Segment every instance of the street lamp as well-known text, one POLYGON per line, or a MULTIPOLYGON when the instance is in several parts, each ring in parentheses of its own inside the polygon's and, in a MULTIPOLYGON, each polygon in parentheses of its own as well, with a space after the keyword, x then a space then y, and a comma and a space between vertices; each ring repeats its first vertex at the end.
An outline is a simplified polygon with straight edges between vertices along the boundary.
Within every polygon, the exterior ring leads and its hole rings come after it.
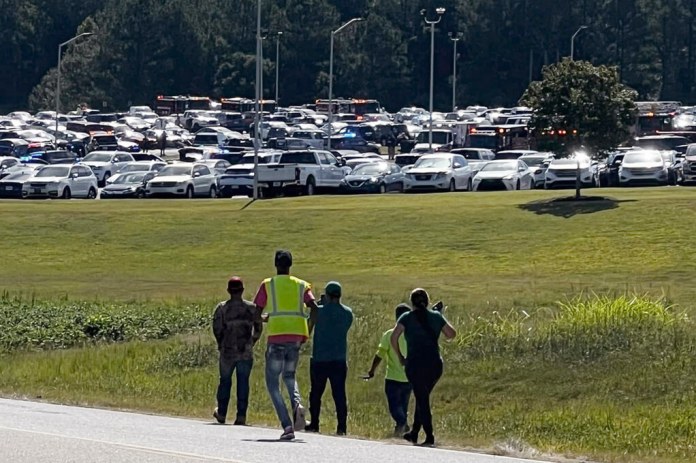
POLYGON ((429 130, 429 151, 432 151, 432 141, 433 119, 433 93, 434 71, 434 41, 435 25, 441 21, 442 17, 446 10, 444 7, 438 7, 435 11, 437 15, 437 19, 431 20, 427 19, 427 13, 426 9, 422 9, 420 13, 423 17, 426 24, 430 25, 431 31, 431 48, 430 73, 429 109, 430 113, 429 122, 430 123, 429 130))
POLYGON ((452 111, 455 112, 456 110, 456 95, 457 73, 457 46, 458 42, 461 38, 461 36, 458 32, 454 33, 450 32, 449 34, 450 40, 452 40, 454 44, 453 57, 453 73, 452 96, 452 111))
POLYGON ((258 178, 258 172, 259 150, 261 141, 260 132, 260 106, 262 70, 262 65, 261 61, 262 53, 261 8, 262 0, 257 0, 257 20, 256 43, 256 66, 255 89, 255 94, 254 143, 254 168, 253 191, 253 200, 259 199, 258 178))
POLYGON ((364 18, 358 17, 350 20, 337 29, 331 32, 330 43, 330 59, 329 82, 329 104, 328 127, 328 148, 331 149, 332 124, 333 104, 333 78, 334 36, 352 24, 356 22, 364 21, 364 18))
POLYGON ((55 135, 54 140, 57 146, 58 126, 58 121, 60 110, 60 97, 61 75, 61 63, 62 47, 63 47, 83 37, 94 35, 94 33, 90 32, 86 32, 78 35, 65 42, 59 44, 58 49, 57 72, 57 81, 55 99, 56 110, 55 131, 55 135))
POLYGON ((276 65, 275 88, 275 97, 276 107, 279 103, 279 69, 280 65, 279 56, 279 47, 280 39, 284 32, 280 31, 276 35, 276 65))
POLYGON ((578 29, 572 36, 571 40, 571 44, 570 59, 572 62, 574 59, 574 42, 577 35, 583 30, 588 28, 589 27, 585 25, 581 25, 578 29))

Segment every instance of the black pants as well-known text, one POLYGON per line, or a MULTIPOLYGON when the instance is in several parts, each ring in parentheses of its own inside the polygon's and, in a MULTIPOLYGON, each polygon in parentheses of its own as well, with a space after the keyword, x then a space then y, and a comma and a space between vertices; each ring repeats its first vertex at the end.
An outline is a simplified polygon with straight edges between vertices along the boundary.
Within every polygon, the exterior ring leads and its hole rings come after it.
POLYGON ((420 431, 422 427, 425 432, 427 438, 433 438, 433 432, 432 417, 430 403, 430 395, 441 376, 443 371, 443 364, 440 358, 426 361, 414 361, 408 362, 405 369, 407 377, 412 385, 416 405, 415 407, 414 420, 411 432, 416 436, 420 431))
POLYGON ((385 393, 387 397, 388 405, 390 413, 397 427, 402 427, 407 424, 408 416, 408 409, 412 387, 410 383, 406 382, 400 382, 387 379, 385 382, 385 393))
POLYGON ((346 387, 347 365, 346 361, 341 361, 319 362, 311 361, 310 366, 310 378, 311 382, 310 403, 311 425, 318 430, 320 424, 321 400, 326 388, 327 380, 331 385, 331 389, 336 411, 338 424, 337 431, 341 431, 345 432, 347 427, 347 408, 346 387))

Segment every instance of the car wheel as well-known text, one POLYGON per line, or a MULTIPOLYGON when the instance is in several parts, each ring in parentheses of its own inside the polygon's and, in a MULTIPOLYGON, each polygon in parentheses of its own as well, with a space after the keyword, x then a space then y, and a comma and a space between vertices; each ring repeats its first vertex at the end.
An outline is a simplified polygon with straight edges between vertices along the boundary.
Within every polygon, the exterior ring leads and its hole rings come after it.
POLYGON ((402 182, 400 183, 399 184, 398 192, 400 193, 404 193, 405 189, 404 183, 402 182))
POLYGON ((97 195, 97 191, 92 187, 90 187, 87 198, 90 199, 96 199, 97 195))
POLYGON ((193 133, 194 132, 198 132, 196 131, 200 130, 200 125, 196 124, 194 124, 192 128, 193 133))
POLYGON ((379 191, 378 189, 379 194, 383 194, 387 192, 386 185, 384 184, 380 184, 379 187, 379 191))
POLYGON ((107 179, 111 177, 111 172, 106 172, 103 178, 103 179, 102 183, 104 187, 105 186, 107 181, 107 179))
POLYGON ((143 190, 139 190, 138 192, 137 190, 136 197, 137 199, 141 199, 145 198, 145 192, 143 190))
POLYGON ((470 192, 473 190, 473 182, 472 178, 469 178, 467 185, 467 191, 470 192))
POLYGON ((186 190, 185 197, 186 195, 186 198, 190 199, 194 198, 194 191, 193 187, 189 185, 186 190))
POLYGON ((454 179, 451 179, 449 186, 449 191, 452 192, 456 191, 456 184, 454 179))
POLYGON ((71 191, 69 187, 66 187, 63 191, 62 195, 61 196, 62 199, 71 199, 71 191))
POLYGON ((217 191, 215 187, 216 186, 211 186, 209 194, 209 196, 212 200, 213 199, 217 197, 217 191))
POLYGON ((309 177, 306 186, 305 191, 308 196, 311 196, 315 194, 315 188, 316 190, 315 181, 313 177, 309 177))
POLYGON ((519 178, 516 183, 516 188, 514 189, 519 190, 521 189, 521 182, 519 178))

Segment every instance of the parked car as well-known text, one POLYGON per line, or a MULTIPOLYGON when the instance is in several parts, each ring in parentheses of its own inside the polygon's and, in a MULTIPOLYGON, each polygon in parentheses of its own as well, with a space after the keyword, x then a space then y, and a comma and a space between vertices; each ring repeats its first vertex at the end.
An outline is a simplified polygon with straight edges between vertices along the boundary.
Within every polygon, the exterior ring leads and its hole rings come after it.
POLYGON ((619 176, 618 172, 626 152, 627 151, 618 151, 610 154, 607 158, 605 162, 599 169, 600 186, 605 187, 615 187, 619 185, 619 176))
POLYGON ((578 158, 571 158, 555 159, 551 161, 545 175, 545 179, 544 188, 548 189, 561 188, 576 188, 577 168, 579 162, 580 170, 581 187, 586 188, 599 186, 599 176, 597 163, 592 161, 589 157, 580 157, 578 158))
POLYGON ((350 170, 346 171, 349 172, 359 165, 367 163, 378 162, 383 162, 384 160, 380 155, 373 153, 353 153, 349 154, 344 154, 339 158, 345 166, 350 170))
POLYGON ((291 138, 302 139, 306 143, 309 148, 314 149, 324 149, 326 146, 327 135, 322 131, 318 129, 313 130, 296 130, 292 131, 290 136, 291 138))
POLYGON ((392 191, 404 192, 404 187, 405 177, 399 166, 383 161, 378 161, 359 165, 348 175, 343 179, 339 186, 339 191, 346 193, 384 193, 392 191))
POLYGON ((0 178, 6 175, 9 169, 20 164, 20 159, 13 157, 8 157, 0 156, 0 178))
POLYGON ((77 164, 75 165, 50 165, 37 169, 31 178, 23 184, 22 195, 25 198, 56 198, 69 199, 73 197, 81 197, 91 199, 96 199, 98 190, 98 182, 96 177, 89 167, 77 164))
POLYGON ((75 164, 79 159, 78 155, 72 151, 64 150, 48 150, 46 151, 41 151, 32 153, 25 158, 25 162, 44 162, 47 164, 75 164))
POLYGON ((544 188, 546 170, 547 170, 550 163, 555 157, 555 153, 547 153, 541 152, 539 153, 529 153, 521 155, 518 159, 524 162, 533 172, 535 183, 534 188, 544 188))
POLYGON ((538 152, 534 150, 503 150, 497 152, 495 158, 496 160, 507 159, 518 159, 522 156, 536 155, 538 152))
POLYGON ((535 178, 534 173, 525 162, 518 160, 497 160, 486 163, 475 176, 473 180, 473 191, 480 191, 511 190, 531 189, 535 188, 535 178))
MULTIPOLYGON (((235 195, 244 195, 253 196, 254 172, 254 153, 247 153, 242 158, 239 163, 228 167, 218 180, 220 197, 231 197, 235 195)), ((277 151, 259 152, 258 161, 259 165, 278 163, 283 152, 277 151)))
POLYGON ((655 150, 636 150, 627 152, 624 157, 618 170, 619 182, 619 186, 642 185, 667 185, 669 182, 669 169, 660 152, 655 150))
POLYGON ((453 154, 460 154, 466 158, 472 170, 472 174, 475 175, 480 169, 484 165, 488 162, 495 159, 495 154, 492 150, 480 148, 456 148, 449 151, 453 154))
POLYGON ((473 178, 471 169, 466 159, 461 155, 443 153, 441 154, 427 154, 420 157, 406 175, 405 182, 405 191, 416 191, 439 190, 449 191, 464 190, 472 191, 473 178))
POLYGON ((113 181, 107 185, 101 190, 100 197, 102 199, 131 198, 145 198, 145 184, 154 177, 155 173, 151 172, 136 171, 123 173, 113 177, 113 181))
POLYGON ((309 150, 305 151, 289 151, 282 154, 278 164, 267 164, 260 167, 258 171, 258 182, 267 193, 274 194, 283 190, 301 191, 309 195, 315 194, 318 189, 332 189, 337 190, 346 173, 343 169, 342 163, 338 161, 334 155, 327 151, 321 150, 309 150))
POLYGON ((115 182, 122 175, 135 172, 150 172, 157 173, 168 165, 166 162, 156 161, 135 161, 133 162, 129 162, 118 169, 114 175, 106 180, 107 185, 115 182))
POLYGON ((684 157, 682 161, 682 174, 683 178, 682 183, 683 185, 690 184, 696 182, 696 144, 690 144, 687 149, 684 157))
POLYGON ((201 161, 201 163, 207 165, 210 169, 212 173, 218 177, 225 173, 225 171, 233 164, 224 159, 209 159, 201 161))
POLYGON ((369 142, 363 138, 341 135, 331 137, 331 149, 348 150, 352 150, 364 153, 367 152, 379 153, 380 149, 380 145, 369 142))
POLYGON ((217 178, 211 171, 207 165, 199 163, 178 163, 164 167, 155 178, 146 184, 146 195, 150 197, 153 196, 182 196, 188 198, 192 198, 196 196, 207 196, 213 198, 217 196, 217 178))
POLYGON ((131 154, 119 151, 93 151, 83 158, 80 163, 89 167, 94 173, 98 180, 100 186, 104 186, 108 178, 122 167, 129 162, 135 162, 131 154))
POLYGON ((20 170, 18 171, 8 172, 5 176, 0 178, 0 198, 13 199, 21 199, 23 196, 23 186, 26 181, 33 177, 33 170, 28 170, 24 171, 20 170))

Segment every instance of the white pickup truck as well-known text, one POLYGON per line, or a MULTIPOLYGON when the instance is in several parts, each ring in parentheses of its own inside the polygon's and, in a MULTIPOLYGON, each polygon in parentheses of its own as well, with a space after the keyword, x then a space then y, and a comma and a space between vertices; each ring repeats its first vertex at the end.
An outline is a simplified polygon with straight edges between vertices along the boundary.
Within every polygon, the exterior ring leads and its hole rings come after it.
POLYGON ((337 191, 341 181, 346 174, 346 170, 332 153, 322 150, 308 150, 304 151, 289 151, 282 154, 278 163, 259 165, 258 174, 258 184, 268 197, 281 192, 300 192, 310 195, 316 194, 317 189, 329 189, 337 191))
MULTIPOLYGON (((253 196, 254 172, 254 153, 248 153, 243 155, 239 163, 233 165, 227 168, 223 175, 219 176, 219 192, 222 197, 231 197, 237 195, 242 195, 253 196)), ((260 167, 267 164, 277 164, 282 154, 282 151, 268 151, 266 152, 259 152, 259 157, 258 162, 260 167)))

